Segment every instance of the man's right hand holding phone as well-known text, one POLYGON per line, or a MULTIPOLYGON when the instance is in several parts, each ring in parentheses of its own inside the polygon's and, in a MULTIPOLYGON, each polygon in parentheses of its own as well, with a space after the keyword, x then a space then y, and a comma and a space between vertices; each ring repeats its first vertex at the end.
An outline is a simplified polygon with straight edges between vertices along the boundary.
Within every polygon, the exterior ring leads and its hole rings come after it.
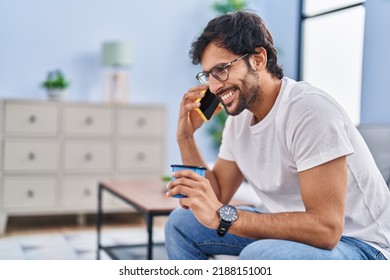
MULTIPOLYGON (((199 113, 196 109, 200 107, 201 103, 196 101, 200 99, 198 98, 203 98, 206 91, 207 87, 203 85, 199 85, 189 89, 188 92, 184 94, 180 107, 177 134, 177 140, 184 139, 193 136, 194 132, 200 127, 201 127, 205 120, 199 113)), ((214 115, 222 110, 222 106, 218 106, 215 111, 214 115)))

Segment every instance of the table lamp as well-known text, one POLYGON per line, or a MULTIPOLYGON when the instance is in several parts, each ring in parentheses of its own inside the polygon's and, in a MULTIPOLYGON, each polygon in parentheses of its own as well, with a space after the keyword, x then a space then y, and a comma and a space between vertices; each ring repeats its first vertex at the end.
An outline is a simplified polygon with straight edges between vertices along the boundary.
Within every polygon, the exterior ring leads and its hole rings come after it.
POLYGON ((132 61, 132 47, 129 42, 114 41, 110 42, 104 42, 102 45, 101 54, 102 62, 103 66, 109 68, 109 70, 105 78, 104 86, 105 98, 112 102, 127 102, 129 98, 129 86, 127 69, 131 65, 132 61))

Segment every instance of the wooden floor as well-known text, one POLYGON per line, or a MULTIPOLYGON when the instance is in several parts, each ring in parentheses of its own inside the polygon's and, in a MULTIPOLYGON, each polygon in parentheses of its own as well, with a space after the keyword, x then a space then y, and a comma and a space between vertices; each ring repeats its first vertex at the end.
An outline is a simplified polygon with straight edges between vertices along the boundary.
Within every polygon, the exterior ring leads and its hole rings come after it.
MULTIPOLYGON (((64 231, 82 231, 96 228, 96 215, 87 215, 82 217, 75 215, 61 215, 59 216, 37 216, 15 217, 11 217, 9 218, 5 234, 2 236, 12 236, 48 233, 54 233, 64 231)), ((137 227, 141 227, 145 224, 142 216, 136 213, 130 213, 122 214, 117 213, 115 214, 105 214, 104 221, 104 228, 118 228, 137 227)), ((157 217, 154 224, 162 226, 166 222, 166 217, 157 217)))

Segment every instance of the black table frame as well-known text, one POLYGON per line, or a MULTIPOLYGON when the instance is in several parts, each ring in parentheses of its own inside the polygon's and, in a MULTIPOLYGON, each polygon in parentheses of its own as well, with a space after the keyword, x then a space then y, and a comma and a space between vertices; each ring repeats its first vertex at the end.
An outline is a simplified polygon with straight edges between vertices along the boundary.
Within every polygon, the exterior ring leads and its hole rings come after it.
POLYGON ((153 259, 153 245, 164 245, 164 243, 153 243, 153 218, 156 216, 165 216, 169 215, 172 210, 165 210, 157 211, 150 212, 141 207, 114 191, 109 188, 103 183, 98 183, 98 205, 96 225, 97 235, 97 260, 101 259, 100 258, 100 251, 102 250, 106 252, 112 259, 120 259, 114 254, 114 249, 123 248, 132 248, 146 245, 146 257, 149 261, 153 259), (146 244, 123 245, 111 246, 103 246, 101 243, 101 232, 103 221, 103 190, 108 191, 108 192, 124 201, 126 203, 134 207, 138 212, 142 214, 146 223, 148 238, 146 244))

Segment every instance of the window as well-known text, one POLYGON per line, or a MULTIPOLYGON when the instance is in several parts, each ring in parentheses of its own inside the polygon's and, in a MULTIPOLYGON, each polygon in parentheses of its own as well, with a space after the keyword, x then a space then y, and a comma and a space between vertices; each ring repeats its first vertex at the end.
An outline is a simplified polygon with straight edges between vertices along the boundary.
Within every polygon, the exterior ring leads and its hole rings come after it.
POLYGON ((302 21, 301 26, 303 30, 301 44, 301 78, 322 89, 338 101, 356 125, 360 123, 360 103, 363 56, 364 23, 365 13, 365 9, 362 1, 344 0, 321 1, 317 0, 303 0, 304 4, 302 10, 302 21))

